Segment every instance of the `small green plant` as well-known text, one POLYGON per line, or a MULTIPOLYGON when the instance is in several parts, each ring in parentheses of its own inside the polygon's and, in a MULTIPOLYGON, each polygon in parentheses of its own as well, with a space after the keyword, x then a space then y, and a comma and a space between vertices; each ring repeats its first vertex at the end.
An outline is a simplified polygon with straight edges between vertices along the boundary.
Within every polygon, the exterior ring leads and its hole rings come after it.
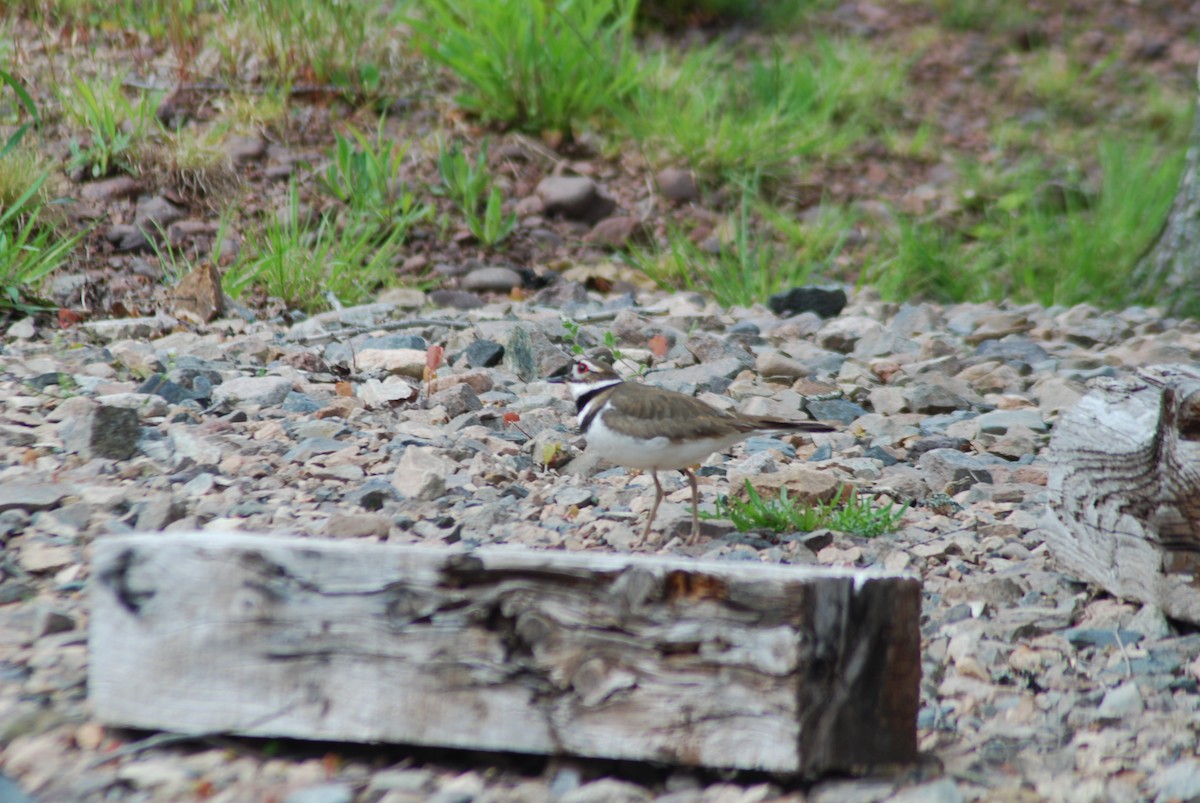
POLYGON ((579 342, 581 329, 580 324, 569 318, 563 317, 561 321, 564 331, 563 341, 568 345, 569 349, 573 355, 583 355, 585 351, 584 346, 579 342))
POLYGON ((259 286, 269 295, 279 298, 292 307, 314 312, 339 304, 359 304, 379 290, 395 282, 394 264, 399 255, 404 233, 399 228, 383 235, 378 227, 363 221, 341 228, 328 216, 322 216, 314 231, 307 230, 302 219, 297 190, 293 185, 287 215, 269 220, 263 232, 257 253, 242 257, 229 268, 223 279, 223 287, 236 298, 252 286, 259 286))
POLYGON ((484 140, 474 162, 468 159, 457 142, 448 147, 440 146, 437 164, 441 184, 436 190, 446 195, 460 210, 472 235, 483 244, 490 247, 498 244, 508 237, 516 226, 516 215, 503 213, 503 196, 499 189, 491 185, 491 177, 487 169, 487 141, 484 140))
POLYGON ((487 167, 487 143, 485 139, 473 163, 464 153, 461 144, 456 141, 447 146, 439 142, 437 168, 441 184, 434 191, 447 196, 460 210, 478 210, 491 185, 491 179, 487 167))
POLYGON ((554 130, 570 138, 580 125, 597 116, 615 114, 639 80, 640 70, 633 45, 632 26, 637 0, 559 0, 553 3, 524 0, 431 0, 420 5, 423 16, 409 19, 417 35, 417 46, 425 55, 451 70, 465 86, 458 99, 461 107, 489 121, 501 122, 528 131, 554 130))
POLYGON ((746 499, 718 497, 714 514, 701 513, 703 517, 731 520, 739 531, 766 530, 777 532, 805 532, 825 528, 865 537, 873 537, 897 530, 909 506, 897 506, 890 501, 886 507, 879 507, 868 497, 852 492, 843 504, 833 500, 813 505, 804 505, 788 498, 786 487, 781 488, 779 497, 765 501, 747 479, 745 485, 746 499))
POLYGON ((86 129, 88 136, 86 143, 74 137, 70 141, 70 169, 86 169, 94 179, 103 177, 118 169, 129 169, 135 149, 145 140, 155 123, 150 102, 144 95, 135 103, 128 100, 122 91, 123 76, 117 76, 108 83, 90 83, 73 76, 74 93, 63 98, 64 111, 75 125, 86 129))
POLYGON ((27 314, 54 308, 32 295, 34 290, 43 279, 66 262, 86 231, 64 236, 41 218, 50 205, 44 198, 44 187, 50 176, 49 170, 43 168, 35 152, 24 149, 22 142, 32 126, 40 120, 37 106, 17 80, 9 73, 0 70, 0 81, 14 92, 20 105, 31 118, 31 122, 18 127, 0 150, 0 311, 27 314))
POLYGON ((355 216, 371 219, 389 232, 399 232, 402 239, 410 227, 431 215, 432 207, 418 202, 406 183, 402 180, 403 162, 407 149, 394 143, 384 135, 382 119, 373 141, 357 130, 351 129, 348 136, 337 134, 331 159, 317 181, 324 191, 345 204, 355 216))

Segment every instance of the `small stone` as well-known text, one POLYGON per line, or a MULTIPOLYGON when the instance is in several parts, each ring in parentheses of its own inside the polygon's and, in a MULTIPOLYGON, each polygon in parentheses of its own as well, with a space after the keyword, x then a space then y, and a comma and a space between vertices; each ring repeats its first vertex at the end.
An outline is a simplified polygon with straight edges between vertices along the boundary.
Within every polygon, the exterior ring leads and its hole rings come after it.
POLYGON ((379 511, 388 501, 400 501, 403 497, 399 490, 384 478, 373 478, 365 482, 359 487, 346 495, 346 501, 370 511, 379 511))
POLYGON ((292 390, 292 381, 283 377, 275 376, 263 376, 261 377, 240 377, 226 381, 214 388, 212 392, 212 400, 214 404, 226 403, 233 406, 254 405, 264 407, 272 407, 281 404, 292 390))
POLYGON ((800 362, 773 351, 765 351, 758 354, 755 360, 755 369, 763 378, 772 378, 779 377, 793 380, 806 377, 811 373, 810 369, 800 362))
POLYGON ((977 420, 980 432, 990 434, 1005 434, 1011 429, 1020 427, 1033 432, 1042 433, 1048 431, 1048 426, 1039 411, 1026 409, 1018 410, 996 410, 980 415, 977 420))
POLYGON ((38 606, 35 612, 33 631, 34 640, 49 635, 65 632, 69 632, 75 629, 76 625, 74 618, 67 614, 47 606, 38 606))
POLYGON ((1160 770, 1152 777, 1150 783, 1157 793, 1153 803, 1174 803, 1181 800, 1190 803, 1200 799, 1200 759, 1185 757, 1179 759, 1171 765, 1160 770))
POLYGON ((470 344, 463 352, 469 366, 473 368, 490 368, 500 364, 505 352, 504 346, 490 340, 477 340, 470 344))
POLYGON ((593 180, 582 176, 552 176, 544 179, 538 184, 536 191, 544 206, 545 214, 549 216, 560 215, 569 219, 593 223, 608 216, 617 206, 612 199, 602 196, 593 180))
POLYGON ((95 398, 96 402, 103 405, 127 408, 135 411, 141 419, 161 417, 167 415, 169 409, 167 401, 159 395, 135 392, 100 395, 95 398))
POLYGON ((482 267, 472 271, 461 280, 462 289, 478 292, 498 292, 507 293, 522 284, 522 279, 519 273, 507 267, 482 267))
POLYGON ((436 306, 464 310, 477 309, 484 305, 483 300, 476 294, 468 291, 439 289, 431 291, 429 295, 430 302, 436 306))
POLYGON ((882 332, 883 326, 880 322, 872 318, 860 316, 851 316, 832 320, 821 328, 816 335, 817 344, 822 348, 842 354, 847 354, 853 351, 860 339, 869 334, 878 334, 882 332))
POLYGON ((900 790, 888 799, 888 803, 963 803, 965 797, 951 778, 941 778, 941 779, 900 790))
POLYGON ((632 216, 617 216, 604 219, 598 222, 585 237, 585 241, 608 249, 617 250, 623 249, 633 244, 643 243, 647 242, 651 235, 651 231, 642 219, 632 216))
POLYGON ((284 799, 284 803, 353 803, 354 795, 354 788, 348 784, 328 783, 309 787, 291 792, 284 799))
POLYGON ((509 337, 504 347, 503 364, 523 381, 528 382, 538 378, 538 369, 533 350, 533 344, 528 330, 525 326, 517 325, 510 330, 509 337))
POLYGON ((1140 691, 1135 681, 1129 681, 1106 692, 1097 712, 1100 717, 1106 719, 1126 720, 1130 717, 1139 716, 1145 711, 1145 705, 1140 691))
POLYGON ((153 496, 138 503, 134 508, 136 515, 136 526, 138 530, 148 532, 162 531, 171 524, 183 518, 186 514, 186 506, 182 500, 176 498, 170 494, 162 493, 153 496))
POLYGON ((655 182, 662 196, 668 200, 680 203, 686 203, 696 200, 699 196, 699 189, 693 174, 690 170, 672 167, 662 169, 656 176, 655 182))
POLYGON ((857 404, 841 398, 837 399, 819 400, 810 400, 805 403, 805 409, 815 420, 833 422, 844 425, 849 425, 859 418, 868 414, 868 410, 857 404))
POLYGON ((52 509, 58 507, 62 500, 70 494, 69 490, 60 484, 46 484, 15 481, 0 482, 0 512, 12 510, 39 511, 52 509))
POLYGON ((148 340, 158 336, 164 331, 164 323, 156 318, 124 318, 93 321, 88 321, 78 325, 81 330, 96 340, 107 342, 122 340, 148 340))
POLYGON ((223 144, 224 153, 235 163, 244 164, 260 160, 267 154, 267 143, 262 137, 254 136, 230 135, 223 144))
POLYGON ((585 784, 565 793, 558 799, 558 803, 649 803, 653 798, 649 791, 643 787, 624 781, 606 778, 585 784))
POLYGON ((135 213, 134 225, 141 229, 148 236, 158 240, 159 231, 163 231, 172 223, 182 220, 185 216, 185 212, 161 196, 154 196, 138 202, 135 213))
POLYGON ((32 573, 40 573, 55 572, 71 564, 76 560, 73 551, 70 547, 54 545, 41 541, 27 541, 21 545, 18 563, 25 571, 32 573))
POLYGON ((1124 629, 1117 630, 1101 628, 1074 627, 1063 630, 1063 635, 1074 647, 1091 647, 1108 648, 1118 646, 1118 641, 1127 646, 1136 644, 1144 638, 1143 634, 1135 631, 1124 629))
POLYGON ((28 340, 33 338, 36 334, 36 329, 33 317, 24 317, 9 326, 5 333, 7 337, 19 340, 28 340))
POLYGON ((822 318, 833 318, 840 314, 847 304, 847 297, 844 289, 813 286, 799 286, 773 295, 768 298, 767 305, 779 317, 788 317, 807 312, 814 312, 822 318))
POLYGON ((135 196, 142 188, 140 182, 129 176, 117 176, 112 178, 86 184, 79 190, 79 195, 82 200, 95 203, 107 203, 135 196))
POLYGON ((967 489, 977 483, 991 483, 993 479, 987 465, 978 459, 953 449, 934 449, 922 454, 918 462, 919 468, 926 473, 926 481, 930 488, 936 491, 943 491, 951 495, 967 489))
POLYGON ((460 383, 435 393, 427 399, 430 406, 440 406, 444 407, 448 416, 454 418, 464 413, 481 410, 483 405, 475 391, 466 383, 460 383))
POLYGON ((442 456, 440 451, 430 447, 408 446, 402 453, 391 481, 396 490, 406 498, 428 501, 438 498, 446 492, 446 478, 458 468, 454 462, 442 456))
POLYGON ((929 414, 938 414, 970 409, 972 405, 971 400, 940 384, 930 384, 922 383, 906 389, 904 395, 907 402, 907 408, 914 412, 929 414))
POLYGON ((221 285, 221 276, 216 266, 211 263, 206 263, 191 271, 172 289, 171 294, 176 306, 177 313, 183 312, 195 317, 199 322, 207 323, 224 314, 225 309, 224 296, 221 285))
POLYGON ((291 462, 306 463, 315 455, 328 454, 347 448, 347 444, 334 438, 324 437, 310 437, 304 439, 283 455, 283 459, 291 462))
POLYGON ((383 538, 388 535, 391 524, 391 517, 375 513, 350 513, 348 514, 336 514, 330 518, 324 529, 324 535, 335 538, 354 538, 371 536, 383 538))
POLYGON ((134 409, 97 404, 65 420, 60 425, 60 434, 66 451, 76 453, 86 460, 97 458, 116 460, 126 460, 136 453, 141 430, 138 414, 134 409))

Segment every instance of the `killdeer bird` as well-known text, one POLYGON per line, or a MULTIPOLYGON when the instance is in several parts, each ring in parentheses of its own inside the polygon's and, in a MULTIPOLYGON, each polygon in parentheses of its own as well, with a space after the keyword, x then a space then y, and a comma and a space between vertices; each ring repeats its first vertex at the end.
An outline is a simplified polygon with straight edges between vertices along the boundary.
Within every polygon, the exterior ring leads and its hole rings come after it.
POLYGON ((698 489, 696 478, 691 468, 716 451, 724 450, 756 433, 765 431, 830 432, 834 427, 814 421, 792 421, 750 416, 719 410, 693 397, 665 389, 622 380, 610 366, 597 360, 579 358, 571 365, 567 376, 550 380, 567 384, 576 405, 579 425, 586 437, 588 450, 615 464, 651 471, 656 489, 656 496, 643 532, 635 545, 639 546, 647 538, 664 494, 657 471, 679 470, 686 476, 692 491, 693 524, 688 544, 695 543, 699 536, 698 489))

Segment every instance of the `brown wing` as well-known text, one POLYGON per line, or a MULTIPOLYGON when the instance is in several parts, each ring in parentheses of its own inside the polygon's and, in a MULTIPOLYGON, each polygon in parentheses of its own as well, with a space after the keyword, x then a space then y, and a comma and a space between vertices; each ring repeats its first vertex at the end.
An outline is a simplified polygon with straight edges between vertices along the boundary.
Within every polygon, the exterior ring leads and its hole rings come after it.
POLYGON ((649 385, 637 386, 622 385, 617 388, 609 400, 609 406, 602 415, 606 424, 642 437, 666 436, 670 441, 679 441, 691 438, 722 438, 744 430, 735 416, 718 410, 695 398, 649 385))

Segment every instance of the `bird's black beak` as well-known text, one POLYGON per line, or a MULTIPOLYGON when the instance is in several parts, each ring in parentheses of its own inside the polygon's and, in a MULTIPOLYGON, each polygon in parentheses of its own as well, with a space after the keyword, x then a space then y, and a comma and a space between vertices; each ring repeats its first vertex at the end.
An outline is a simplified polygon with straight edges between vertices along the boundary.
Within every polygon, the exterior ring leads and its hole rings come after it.
POLYGON ((563 384, 567 381, 571 367, 571 363, 569 363, 562 366, 545 378, 545 381, 552 384, 563 384))

